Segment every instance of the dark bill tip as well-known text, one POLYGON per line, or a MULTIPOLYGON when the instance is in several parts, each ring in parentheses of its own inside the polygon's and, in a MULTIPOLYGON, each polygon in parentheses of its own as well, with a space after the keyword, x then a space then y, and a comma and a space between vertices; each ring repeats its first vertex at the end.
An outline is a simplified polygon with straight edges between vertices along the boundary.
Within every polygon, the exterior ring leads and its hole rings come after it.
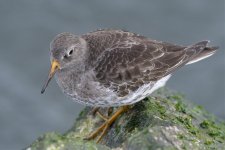
POLYGON ((47 88, 48 85, 55 73, 60 67, 60 64, 57 62, 59 61, 53 60, 51 64, 51 66, 48 77, 43 87, 42 86, 41 94, 43 94, 44 93, 46 88, 47 88))
POLYGON ((47 80, 42 88, 41 93, 42 95, 44 93, 49 83, 52 78, 52 76, 49 76, 47 80))
POLYGON ((41 92, 42 95, 45 91, 45 89, 42 89, 41 92))

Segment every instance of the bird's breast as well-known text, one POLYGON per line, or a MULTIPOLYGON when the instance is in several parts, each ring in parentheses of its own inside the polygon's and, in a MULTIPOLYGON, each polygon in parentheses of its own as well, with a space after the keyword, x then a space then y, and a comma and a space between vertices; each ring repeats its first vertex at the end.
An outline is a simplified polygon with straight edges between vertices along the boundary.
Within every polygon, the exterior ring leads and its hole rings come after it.
POLYGON ((111 90, 103 86, 98 82, 94 79, 94 76, 92 71, 88 71, 81 74, 74 73, 70 72, 60 72, 56 74, 56 80, 59 86, 63 92, 64 93, 71 98, 76 101, 83 104, 94 106, 103 106, 111 105, 107 103, 111 101, 114 99, 116 99, 116 97, 115 93, 111 90))

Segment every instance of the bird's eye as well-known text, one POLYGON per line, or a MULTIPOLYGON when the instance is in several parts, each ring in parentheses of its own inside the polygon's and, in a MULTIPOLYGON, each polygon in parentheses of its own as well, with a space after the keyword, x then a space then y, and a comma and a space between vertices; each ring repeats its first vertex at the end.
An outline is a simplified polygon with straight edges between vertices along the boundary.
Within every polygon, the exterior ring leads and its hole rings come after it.
POLYGON ((70 49, 63 57, 64 58, 69 58, 73 53, 74 49, 70 49))
POLYGON ((73 51, 73 49, 71 49, 68 54, 70 55, 68 56, 72 55, 73 51))

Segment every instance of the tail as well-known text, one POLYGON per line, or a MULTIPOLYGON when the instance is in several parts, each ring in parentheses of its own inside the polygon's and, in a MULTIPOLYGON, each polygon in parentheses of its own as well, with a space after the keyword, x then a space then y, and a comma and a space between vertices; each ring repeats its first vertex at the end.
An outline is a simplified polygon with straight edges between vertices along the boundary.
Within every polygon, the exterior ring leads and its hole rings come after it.
POLYGON ((210 41, 204 41, 200 42, 189 47, 186 48, 190 49, 189 48, 193 49, 192 48, 196 50, 196 55, 192 58, 191 59, 187 64, 187 65, 190 64, 197 62, 208 57, 212 56, 216 51, 219 47, 209 47, 207 46, 209 42, 210 41))

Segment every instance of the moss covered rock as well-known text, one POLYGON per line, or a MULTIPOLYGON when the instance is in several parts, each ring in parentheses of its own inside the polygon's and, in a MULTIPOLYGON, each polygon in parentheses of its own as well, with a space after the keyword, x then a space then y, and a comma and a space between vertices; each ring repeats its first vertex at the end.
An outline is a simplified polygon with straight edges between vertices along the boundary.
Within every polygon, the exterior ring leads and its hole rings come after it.
POLYGON ((183 95, 179 93, 170 91, 163 88, 152 94, 152 97, 149 97, 131 106, 129 110, 118 118, 114 124, 112 125, 107 134, 99 144, 96 144, 95 141, 86 141, 82 139, 104 122, 98 116, 94 117, 89 114, 91 108, 85 108, 80 114, 73 127, 66 133, 62 135, 55 133, 47 133, 38 139, 26 149, 31 150, 47 149, 50 150, 68 150, 72 149, 93 150, 99 149, 100 150, 107 150, 111 149, 120 150, 137 150, 160 149, 216 149, 225 149, 225 123, 217 119, 199 106, 194 105, 184 99, 183 95))

